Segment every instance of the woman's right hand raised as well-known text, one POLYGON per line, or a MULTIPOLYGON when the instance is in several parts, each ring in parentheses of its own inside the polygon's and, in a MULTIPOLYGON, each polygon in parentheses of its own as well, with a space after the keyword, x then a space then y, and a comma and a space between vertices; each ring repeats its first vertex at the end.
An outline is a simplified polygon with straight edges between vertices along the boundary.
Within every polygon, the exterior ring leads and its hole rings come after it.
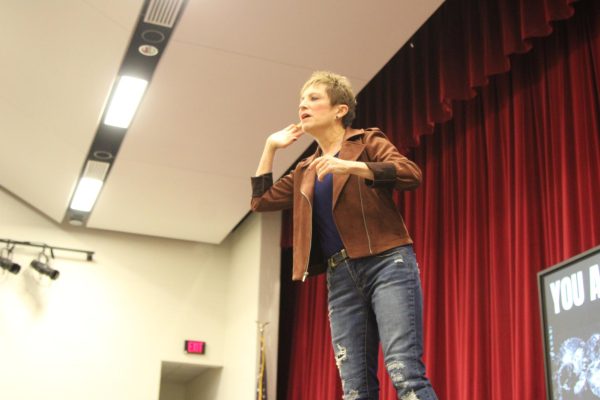
POLYGON ((274 155, 278 149, 286 148, 292 143, 296 141, 304 132, 303 132, 300 124, 292 124, 280 131, 273 133, 267 138, 261 159, 260 159, 258 168, 255 176, 259 176, 272 171, 274 155))
POLYGON ((277 132, 273 133, 269 136, 266 143, 274 149, 280 149, 288 147, 292 143, 296 141, 304 132, 303 132, 300 124, 292 124, 277 132))

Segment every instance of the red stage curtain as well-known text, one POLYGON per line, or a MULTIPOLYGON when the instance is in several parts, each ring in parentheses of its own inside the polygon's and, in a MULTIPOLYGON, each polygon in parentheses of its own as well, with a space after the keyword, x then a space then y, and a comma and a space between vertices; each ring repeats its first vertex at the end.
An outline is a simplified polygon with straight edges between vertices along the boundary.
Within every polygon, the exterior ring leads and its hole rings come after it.
MULTIPOLYGON (((414 240, 421 267, 425 301, 425 359, 430 377, 441 399, 488 400, 525 399, 537 400, 545 398, 545 390, 536 273, 600 243, 600 65, 600 1, 582 0, 575 4, 575 17, 553 25, 556 31, 549 37, 526 42, 532 49, 528 54, 511 57, 511 72, 490 78, 474 100, 452 102, 453 119, 436 127, 434 135, 422 136, 420 147, 412 150, 411 156, 423 169, 424 182, 421 188, 402 197, 400 207, 414 240)), ((289 363, 279 364, 290 376, 278 385, 286 385, 286 400, 329 400, 341 398, 341 389, 330 343, 324 279, 321 275, 282 293, 282 297, 295 295, 294 312, 288 315, 292 328, 289 363)), ((408 110, 404 109, 394 115, 398 103, 388 104, 400 94, 392 94, 406 78, 388 73, 389 82, 370 85, 361 93, 360 111, 369 110, 360 119, 382 127, 398 145, 407 145, 406 137, 400 136, 408 110)), ((396 399, 380 362, 381 400, 396 399)), ((543 8, 544 21, 551 19, 549 1, 526 2, 543 8)), ((415 119, 410 119, 408 134, 411 139, 419 130, 415 119)), ((521 32, 548 33, 548 28, 525 28, 520 22, 521 32)), ((524 15, 532 16, 532 7, 514 6, 524 15)), ((428 84, 434 80, 432 72, 426 72, 428 84)))
POLYGON ((385 126, 389 132, 395 132, 398 147, 418 146, 421 135, 434 132, 434 124, 449 120, 452 115, 452 101, 470 99, 476 95, 474 88, 486 84, 489 76, 508 71, 510 67, 509 55, 528 51, 532 47, 530 38, 550 35, 552 28, 550 21, 565 19, 573 15, 572 0, 447 0, 437 12, 420 28, 407 45, 381 70, 358 96, 359 111, 356 126, 370 126, 374 123, 385 126))

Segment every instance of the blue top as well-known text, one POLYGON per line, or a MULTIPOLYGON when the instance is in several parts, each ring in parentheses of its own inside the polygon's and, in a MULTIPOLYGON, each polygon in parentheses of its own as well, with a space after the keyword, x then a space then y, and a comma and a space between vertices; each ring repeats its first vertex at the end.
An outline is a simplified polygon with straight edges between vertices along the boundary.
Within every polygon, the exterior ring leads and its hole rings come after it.
POLYGON ((333 194, 333 174, 327 174, 322 182, 315 178, 314 195, 314 200, 313 222, 316 228, 313 232, 317 233, 323 254, 327 258, 340 251, 344 247, 337 228, 334 221, 332 208, 333 194))

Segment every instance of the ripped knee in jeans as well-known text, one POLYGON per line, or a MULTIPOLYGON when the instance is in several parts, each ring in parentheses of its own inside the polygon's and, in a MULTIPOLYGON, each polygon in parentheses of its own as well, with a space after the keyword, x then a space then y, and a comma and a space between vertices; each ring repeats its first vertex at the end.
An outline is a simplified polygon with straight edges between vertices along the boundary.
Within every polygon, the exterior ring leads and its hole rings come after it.
POLYGON ((342 362, 346 360, 347 358, 347 348, 338 344, 335 346, 337 347, 337 351, 335 353, 335 358, 338 369, 342 368, 341 367, 342 362))

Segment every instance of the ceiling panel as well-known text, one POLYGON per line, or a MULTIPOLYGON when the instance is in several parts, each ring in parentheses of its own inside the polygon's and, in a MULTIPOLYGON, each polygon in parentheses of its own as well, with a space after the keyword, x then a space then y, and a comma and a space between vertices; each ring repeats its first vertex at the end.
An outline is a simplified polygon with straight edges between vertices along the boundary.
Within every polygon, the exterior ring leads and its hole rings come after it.
MULTIPOLYGON (((10 151, 0 158, 0 184, 57 221, 61 221, 96 129, 101 111, 130 37, 131 28, 118 25, 105 15, 81 1, 4 1, 0 2, 0 46, 3 50, 0 68, 0 142, 8 145, 10 151)), ((120 13, 130 15, 129 26, 137 17, 142 1, 122 5, 120 13)))
MULTIPOLYGON (((190 0, 155 73, 88 222, 89 227, 219 244, 249 211, 250 176, 254 173, 267 135, 297 120, 298 90, 314 69, 329 69, 348 76, 359 92, 440 4, 440 0, 367 2, 356 0, 341 2, 313 0, 301 3, 289 1, 190 0)), ((61 221, 99 123, 99 119, 143 5, 142 0, 83 0, 41 1, 3 0, 0 4, 0 45, 4 49, 0 65, 0 141, 10 149, 0 159, 0 184, 56 221, 61 221)), ((305 138, 277 155, 273 174, 278 177, 307 147, 311 139, 305 138)))

